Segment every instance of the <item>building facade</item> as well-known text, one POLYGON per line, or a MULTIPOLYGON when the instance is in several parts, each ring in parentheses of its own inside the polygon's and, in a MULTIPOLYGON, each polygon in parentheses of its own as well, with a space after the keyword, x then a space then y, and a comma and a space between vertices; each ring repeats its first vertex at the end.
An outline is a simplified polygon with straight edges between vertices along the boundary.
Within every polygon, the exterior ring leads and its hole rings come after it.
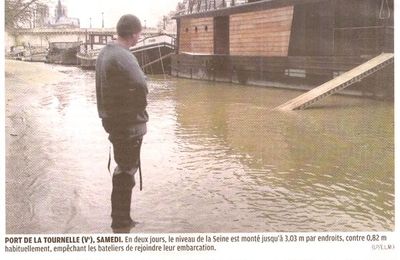
POLYGON ((66 6, 61 4, 61 0, 59 0, 57 5, 55 9, 54 17, 49 18, 46 23, 45 27, 58 28, 80 28, 80 22, 78 18, 74 18, 68 17, 68 10, 66 6))

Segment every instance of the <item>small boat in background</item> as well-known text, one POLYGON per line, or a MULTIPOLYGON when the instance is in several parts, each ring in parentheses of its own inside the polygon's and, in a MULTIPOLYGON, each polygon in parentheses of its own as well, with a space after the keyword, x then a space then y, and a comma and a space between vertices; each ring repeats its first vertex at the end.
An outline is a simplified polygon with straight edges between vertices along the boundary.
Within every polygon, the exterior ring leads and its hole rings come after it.
POLYGON ((94 70, 96 62, 98 55, 103 47, 114 40, 116 36, 115 36, 113 31, 108 31, 104 31, 89 33, 87 32, 85 37, 86 39, 85 43, 80 45, 79 51, 76 55, 77 59, 78 59, 78 63, 82 69, 94 70))
POLYGON ((98 55, 101 49, 98 49, 88 50, 84 48, 83 49, 84 45, 81 45, 80 52, 77 53, 77 57, 79 64, 82 69, 94 70, 97 58, 98 55))
POLYGON ((43 47, 34 47, 28 46, 30 47, 22 46, 13 46, 10 51, 6 54, 7 58, 24 61, 37 62, 42 62, 46 61, 46 57, 48 52, 48 49, 43 47))
POLYGON ((30 48, 26 51, 24 56, 22 60, 26 61, 35 62, 44 62, 46 61, 46 57, 48 54, 48 49, 46 48, 40 47, 36 47, 34 48, 30 48))
POLYGON ((13 46, 11 47, 9 52, 6 55, 7 58, 12 59, 18 60, 22 60, 26 55, 27 50, 26 50, 25 46, 19 45, 17 46, 13 46))
MULTIPOLYGON (((175 38, 170 35, 161 33, 159 34, 142 38, 138 42, 134 47, 130 48, 131 53, 137 58, 140 66, 146 74, 170 74, 170 63, 171 65, 170 57, 175 51, 175 38)), ((80 49, 76 56, 82 69, 87 69, 94 70, 98 55, 104 45, 109 42, 108 37, 107 40, 100 43, 90 39, 87 43, 81 44, 80 49)))
POLYGON ((77 53, 79 52, 80 46, 83 42, 52 42, 50 43, 49 44, 49 51, 46 58, 46 62, 51 63, 67 65, 74 65, 78 64, 77 53))
POLYGON ((171 68, 171 57, 175 52, 175 37, 167 34, 160 33, 160 34, 143 38, 133 47, 129 49, 137 58, 140 66, 146 74, 170 74, 171 68))

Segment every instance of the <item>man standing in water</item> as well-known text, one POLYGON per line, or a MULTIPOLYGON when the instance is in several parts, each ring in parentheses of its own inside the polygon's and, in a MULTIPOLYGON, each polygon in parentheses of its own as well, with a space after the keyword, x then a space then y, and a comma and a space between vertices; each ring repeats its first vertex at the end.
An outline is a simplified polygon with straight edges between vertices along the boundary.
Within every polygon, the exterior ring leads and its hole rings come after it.
POLYGON ((114 155, 117 166, 113 172, 111 201, 112 209, 111 215, 112 219, 111 227, 115 229, 120 228, 128 228, 133 227, 134 223, 130 216, 130 212, 132 189, 135 185, 135 180, 134 176, 140 167, 140 149, 143 137, 147 132, 146 123, 148 120, 148 115, 146 111, 148 90, 144 74, 139 65, 137 60, 133 54, 129 51, 129 47, 135 46, 139 38, 142 27, 140 21, 136 16, 127 14, 121 17, 117 25, 117 31, 118 37, 116 41, 105 46, 101 51, 97 59, 96 66, 96 90, 98 114, 102 121, 103 126, 105 130, 109 135, 109 139, 113 145, 114 155))

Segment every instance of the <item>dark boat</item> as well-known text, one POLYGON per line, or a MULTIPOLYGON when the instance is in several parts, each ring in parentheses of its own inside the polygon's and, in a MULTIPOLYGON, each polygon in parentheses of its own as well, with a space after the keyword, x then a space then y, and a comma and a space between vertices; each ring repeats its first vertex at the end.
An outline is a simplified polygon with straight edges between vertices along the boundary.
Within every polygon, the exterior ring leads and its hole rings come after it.
POLYGON ((146 37, 140 40, 135 47, 131 48, 130 50, 135 56, 138 60, 139 64, 143 70, 147 74, 170 74, 171 68, 171 57, 175 52, 175 39, 173 36, 166 34, 153 35, 155 36, 146 37))
POLYGON ((76 56, 79 51, 81 43, 83 42, 53 42, 49 43, 49 51, 46 58, 46 62, 51 63, 67 65, 74 65, 78 64, 78 60, 76 56))
POLYGON ((83 69, 94 70, 97 58, 98 55, 101 49, 97 49, 93 50, 90 50, 82 51, 76 54, 80 67, 83 69))
MULTIPOLYGON (((169 74, 171 70, 171 60, 170 58, 175 51, 175 38, 167 34, 158 34, 140 39, 136 46, 132 47, 130 50, 138 60, 140 66, 146 74, 169 74)), ((88 48, 88 44, 81 44, 80 50, 76 55, 82 69, 95 69, 96 60, 101 48, 95 49, 88 48)))

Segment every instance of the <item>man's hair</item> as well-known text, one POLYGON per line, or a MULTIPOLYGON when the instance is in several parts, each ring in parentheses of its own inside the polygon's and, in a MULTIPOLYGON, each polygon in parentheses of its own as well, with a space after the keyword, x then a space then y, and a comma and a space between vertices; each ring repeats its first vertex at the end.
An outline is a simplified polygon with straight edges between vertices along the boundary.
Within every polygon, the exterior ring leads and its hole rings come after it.
POLYGON ((141 23, 139 19, 135 16, 130 14, 127 14, 122 16, 119 20, 117 24, 117 32, 118 36, 122 37, 126 37, 140 32, 142 29, 141 23))

